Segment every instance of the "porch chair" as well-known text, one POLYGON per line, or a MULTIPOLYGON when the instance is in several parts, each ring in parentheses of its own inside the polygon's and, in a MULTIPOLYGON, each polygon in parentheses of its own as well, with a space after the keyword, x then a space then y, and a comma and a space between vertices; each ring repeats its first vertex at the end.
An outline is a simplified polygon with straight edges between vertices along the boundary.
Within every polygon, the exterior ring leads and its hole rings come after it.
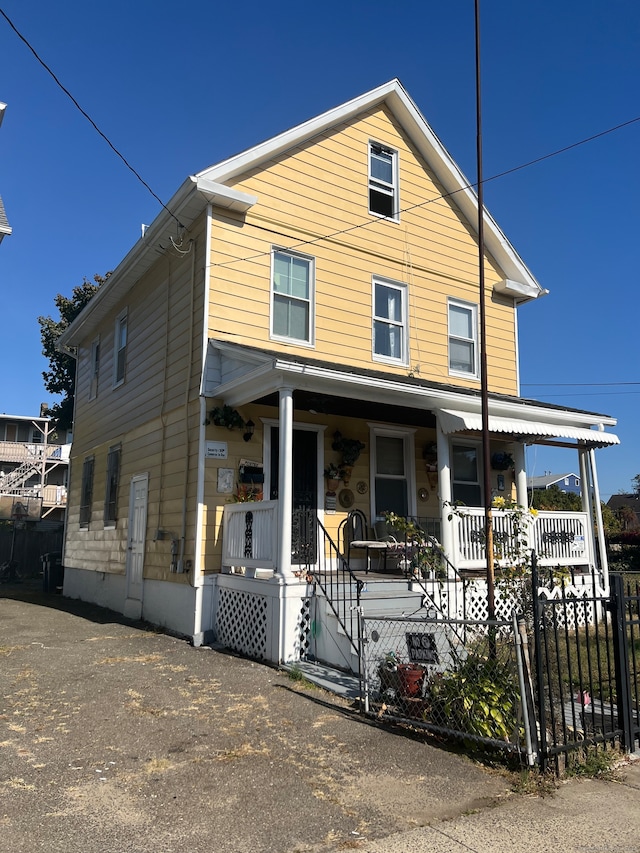
POLYGON ((343 552, 346 556, 347 563, 350 564, 352 550, 365 550, 365 574, 370 570, 370 551, 379 551, 386 550, 387 545, 369 536, 368 524, 365 514, 360 510, 355 509, 350 511, 339 526, 339 541, 343 541, 343 552))

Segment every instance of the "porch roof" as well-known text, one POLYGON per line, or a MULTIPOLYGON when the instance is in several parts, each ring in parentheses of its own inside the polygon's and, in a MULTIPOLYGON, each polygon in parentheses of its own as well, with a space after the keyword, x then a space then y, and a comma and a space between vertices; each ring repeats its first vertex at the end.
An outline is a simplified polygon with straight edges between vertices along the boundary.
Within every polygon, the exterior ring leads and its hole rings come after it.
MULTIPOLYGON (((223 399, 228 405, 239 406, 265 399, 285 387, 351 401, 364 401, 378 405, 431 413, 437 416, 445 433, 481 430, 481 400, 479 391, 434 382, 410 375, 396 375, 379 370, 361 369, 298 356, 291 356, 225 341, 210 340, 202 387, 203 396, 223 399)), ((606 415, 573 409, 508 395, 491 394, 489 402, 490 430, 532 443, 557 438, 570 438, 594 447, 619 444, 618 436, 604 431, 604 426, 615 426, 616 420, 606 415)))
MULTIPOLYGON (((619 438, 612 433, 607 433, 600 429, 593 429, 565 424, 550 423, 520 418, 495 416, 489 413, 489 431, 496 433, 507 433, 521 438, 534 440, 541 437, 571 438, 592 446, 600 446, 615 445, 620 443, 619 438)), ((467 430, 478 431, 482 430, 481 413, 455 411, 442 409, 439 413, 440 424, 443 431, 448 434, 467 430)))

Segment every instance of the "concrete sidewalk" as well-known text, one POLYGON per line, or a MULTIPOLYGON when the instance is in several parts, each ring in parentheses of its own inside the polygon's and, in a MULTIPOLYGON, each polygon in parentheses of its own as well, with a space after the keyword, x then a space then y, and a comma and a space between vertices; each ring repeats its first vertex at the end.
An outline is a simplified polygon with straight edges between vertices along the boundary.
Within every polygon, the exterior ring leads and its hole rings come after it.
POLYGON ((360 850, 376 853, 402 851, 568 851, 640 851, 640 770, 633 766, 621 782, 571 782, 545 800, 513 794, 510 779, 408 733, 380 728, 356 714, 351 701, 309 688, 272 669, 209 648, 194 649, 184 641, 152 631, 99 608, 42 593, 37 587, 0 588, 0 851, 63 853, 183 853, 247 853, 360 850))

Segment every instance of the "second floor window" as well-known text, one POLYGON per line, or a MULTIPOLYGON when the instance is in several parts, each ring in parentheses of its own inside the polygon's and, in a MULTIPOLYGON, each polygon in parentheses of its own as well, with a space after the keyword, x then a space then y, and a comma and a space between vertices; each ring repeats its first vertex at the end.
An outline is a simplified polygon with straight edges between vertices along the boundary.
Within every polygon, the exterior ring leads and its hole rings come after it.
POLYGON ((127 341, 127 314, 125 310, 116 320, 114 338, 114 387, 123 383, 125 378, 127 341))
POLYGON ((407 358, 406 333, 406 288, 402 285, 382 281, 374 280, 373 285, 373 356, 376 361, 395 361, 406 363, 407 358))
POLYGON ((272 336, 312 344, 314 283, 313 259, 307 257, 275 249, 273 253, 272 274, 272 336))
POLYGON ((370 142, 369 147, 369 211, 373 214, 395 220, 399 220, 398 198, 397 152, 376 143, 370 142))
POLYGON ((448 307, 449 341, 449 370, 450 374, 477 378, 478 373, 477 341, 478 335, 477 308, 474 304, 450 300, 448 307))

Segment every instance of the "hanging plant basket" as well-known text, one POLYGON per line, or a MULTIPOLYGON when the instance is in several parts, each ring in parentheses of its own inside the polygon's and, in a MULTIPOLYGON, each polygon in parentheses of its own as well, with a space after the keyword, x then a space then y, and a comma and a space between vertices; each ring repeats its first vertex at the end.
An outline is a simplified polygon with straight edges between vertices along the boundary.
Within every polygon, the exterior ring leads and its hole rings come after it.
POLYGON ((504 471, 514 467, 514 461, 512 455, 506 452, 497 452, 491 455, 491 466, 493 470, 504 471))
POLYGON ((224 405, 213 408, 209 414, 210 421, 215 425, 226 427, 231 430, 235 428, 244 428, 245 422, 239 413, 229 405, 224 405))

